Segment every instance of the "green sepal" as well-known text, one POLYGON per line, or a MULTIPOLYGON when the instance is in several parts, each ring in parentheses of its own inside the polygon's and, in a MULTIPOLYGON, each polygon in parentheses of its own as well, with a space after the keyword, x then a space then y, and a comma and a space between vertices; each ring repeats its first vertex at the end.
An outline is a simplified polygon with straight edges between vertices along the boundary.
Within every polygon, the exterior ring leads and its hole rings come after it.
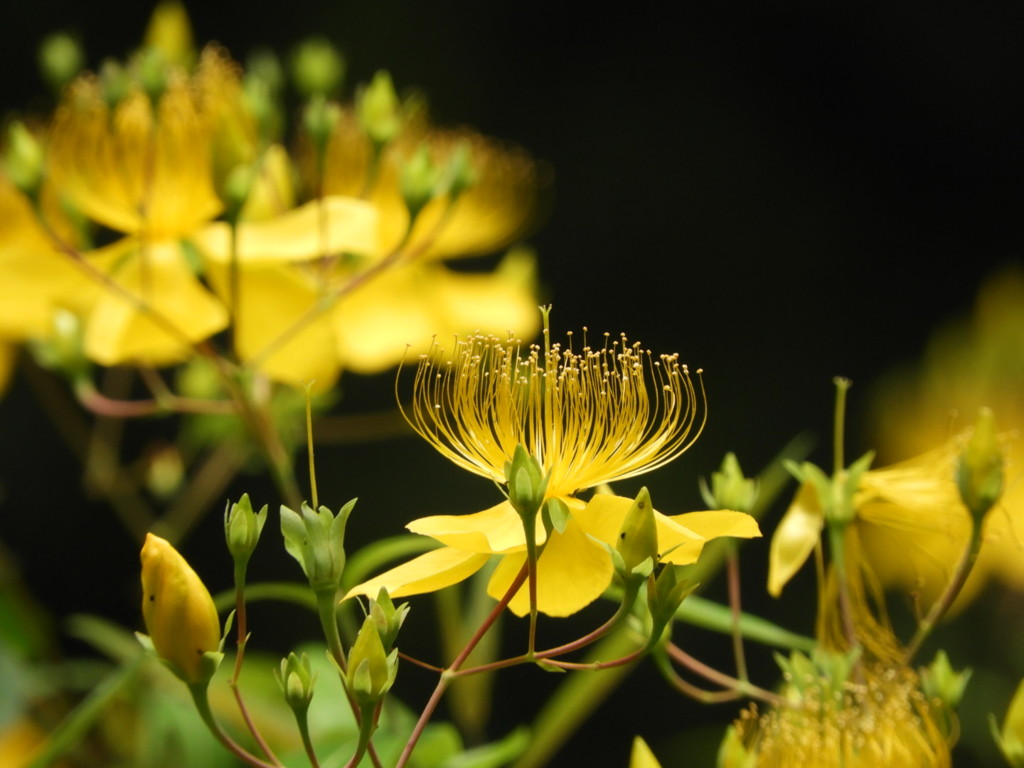
POLYGON ((560 534, 564 533, 571 517, 571 513, 569 507, 559 498, 551 497, 545 503, 543 509, 544 521, 546 527, 550 525, 549 530, 554 530, 560 534))

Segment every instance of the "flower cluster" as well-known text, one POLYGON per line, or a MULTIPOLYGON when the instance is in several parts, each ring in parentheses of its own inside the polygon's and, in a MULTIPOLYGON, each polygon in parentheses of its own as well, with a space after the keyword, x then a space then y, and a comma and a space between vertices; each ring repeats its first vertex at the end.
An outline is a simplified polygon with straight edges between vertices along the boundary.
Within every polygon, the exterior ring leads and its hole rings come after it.
MULTIPOLYGON (((80 356, 97 365, 165 366, 211 352, 210 341, 229 329, 225 354, 272 380, 294 384, 315 380, 321 390, 331 385, 342 369, 375 373, 398 363, 408 343, 431 328, 448 334, 476 329, 530 333, 536 328, 533 256, 514 249, 493 272, 450 270, 444 262, 457 257, 492 254, 516 242, 534 218, 541 174, 525 153, 464 129, 433 127, 420 98, 399 99, 389 77, 382 72, 347 105, 337 100, 341 74, 312 82, 299 134, 285 142, 280 66, 266 61, 246 72, 216 45, 197 53, 178 35, 154 28, 145 46, 124 65, 108 61, 98 74, 81 74, 67 84, 51 117, 12 129, 0 182, 0 272, 0 340, 8 363, 12 343, 69 336, 67 328, 81 327, 80 356)), ((158 17, 158 25, 184 24, 180 17, 158 17)))

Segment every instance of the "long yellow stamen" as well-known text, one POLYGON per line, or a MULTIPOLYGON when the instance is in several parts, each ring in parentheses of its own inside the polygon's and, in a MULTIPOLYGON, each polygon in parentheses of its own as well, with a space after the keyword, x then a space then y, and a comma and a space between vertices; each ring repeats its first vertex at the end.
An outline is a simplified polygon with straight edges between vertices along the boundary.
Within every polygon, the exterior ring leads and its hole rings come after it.
POLYGON ((615 341, 606 334, 605 346, 596 350, 586 346, 578 353, 557 343, 524 346, 520 339, 478 335, 455 340, 451 354, 435 342, 428 354, 421 356, 413 384, 413 401, 410 412, 402 411, 413 428, 445 456, 467 470, 504 483, 504 464, 512 458, 516 444, 523 444, 550 474, 548 496, 568 496, 579 490, 641 474, 662 466, 687 449, 702 431, 706 419, 705 396, 699 376, 696 388, 686 366, 678 362, 678 355, 655 355, 623 335, 615 341))

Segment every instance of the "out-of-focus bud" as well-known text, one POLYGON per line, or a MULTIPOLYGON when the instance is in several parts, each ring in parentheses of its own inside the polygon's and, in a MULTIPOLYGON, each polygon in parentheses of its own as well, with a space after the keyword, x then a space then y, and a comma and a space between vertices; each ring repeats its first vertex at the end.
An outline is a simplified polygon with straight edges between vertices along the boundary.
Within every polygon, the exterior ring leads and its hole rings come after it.
POLYGON ((512 461, 506 464, 505 470, 508 487, 509 500, 516 511, 524 521, 533 521, 544 502, 547 485, 547 479, 539 462, 528 453, 525 447, 520 444, 516 446, 512 461))
POLYGON ((400 629, 410 609, 408 603, 403 603, 396 608, 386 589, 382 586, 377 597, 371 604, 369 615, 373 621, 385 649, 390 650, 394 647, 400 629))
POLYGON ((1018 686, 1005 716, 1001 730, 999 729, 994 716, 989 716, 991 730, 994 738, 1008 765, 1012 768, 1024 768, 1024 679, 1018 686))
POLYGON ((289 706, 298 716, 303 717, 307 711, 313 695, 316 679, 313 673, 309 659, 306 653, 298 654, 291 652, 286 658, 281 661, 280 669, 275 671, 279 683, 289 706))
POLYGON ((180 678, 190 685, 207 684, 223 655, 219 652, 221 636, 218 615, 210 594, 196 573, 168 541, 148 533, 141 552, 143 602, 142 607, 144 621, 155 652, 180 678))
POLYGON ((185 468, 180 451, 173 445, 165 444, 157 447, 148 454, 145 475, 146 489, 157 498, 166 500, 179 490, 184 480, 185 474, 185 468))
POLYGON ((346 680, 346 687, 361 708, 366 709, 375 706, 391 687, 397 675, 397 649, 387 654, 372 617, 367 616, 349 653, 346 680))
POLYGON ((293 81, 297 90, 302 97, 309 98, 319 96, 328 97, 340 87, 345 71, 345 62, 338 50, 328 41, 322 38, 314 38, 302 42, 292 55, 290 63, 293 81))
POLYGON ((756 500, 758 489, 756 479, 745 478, 735 454, 730 452, 724 458, 719 471, 712 473, 710 489, 701 478, 701 493, 706 504, 713 509, 726 509, 750 513, 756 500))
POLYGON ((64 374, 71 382, 76 382, 86 376, 90 366, 83 350, 83 331, 81 319, 73 313, 64 309, 55 309, 51 318, 51 332, 49 336, 31 341, 32 353, 39 364, 46 368, 64 374))
POLYGON ((658 558, 658 539, 653 507, 647 487, 642 487, 626 515, 616 541, 616 549, 621 556, 625 573, 631 575, 637 573, 645 577, 651 573, 658 558))
POLYGON ((389 72, 381 70, 376 73, 371 83, 360 92, 357 99, 357 114, 361 127, 376 147, 382 147, 397 136, 402 126, 401 107, 389 72))
POLYGON ((229 504, 226 509, 224 519, 225 534, 228 548, 236 564, 245 565, 251 556, 258 542, 268 514, 268 506, 264 505, 259 512, 254 512, 248 494, 243 494, 238 502, 229 504))
POLYGON ((921 688, 931 707, 934 720, 949 740, 955 738, 957 731, 956 711, 971 675, 970 668, 960 672, 954 671, 945 652, 940 650, 931 664, 920 670, 921 688))
POLYGON ((441 191, 449 195, 453 201, 464 191, 476 182, 476 174, 473 164, 472 151, 468 142, 463 140, 458 142, 454 149, 451 153, 446 166, 441 184, 441 191))
POLYGON ((661 768, 660 764, 644 740, 641 736, 636 736, 633 741, 629 766, 629 768, 661 768))
POLYGON ((251 165, 242 163, 235 166, 227 173, 221 186, 221 192, 220 196, 225 206, 225 218, 230 222, 236 222, 249 197, 257 178, 257 174, 251 165))
POLYGON ((128 95, 132 86, 132 78, 120 63, 113 59, 105 59, 101 64, 99 73, 102 96, 110 109, 114 107, 128 95))
POLYGON ((38 53, 38 62, 42 76, 50 86, 54 93, 58 93, 79 74, 85 65, 85 58, 79 40, 65 32, 57 32, 47 36, 40 45, 38 53))
POLYGON ((156 5, 151 16, 144 38, 144 47, 158 51, 165 62, 185 67, 192 65, 195 53, 191 26, 185 6, 176 0, 163 0, 156 5))
POLYGON ((168 63, 160 50, 152 48, 142 48, 134 62, 135 74, 138 82, 153 104, 157 104, 167 88, 170 73, 168 63))
POLYGON ((420 145, 410 158, 402 164, 400 176, 400 186, 403 199, 409 211, 411 220, 415 218, 418 214, 438 193, 442 180, 441 170, 434 162, 426 145, 420 145))
POLYGON ((335 103, 327 101, 322 95, 312 96, 303 111, 303 125, 317 151, 318 157, 323 157, 331 135, 341 116, 340 107, 335 103))
POLYGON ((734 725, 730 725, 720 746, 717 758, 717 768, 756 768, 756 754, 749 752, 744 745, 741 736, 734 725))
POLYGON ((988 408, 981 408, 972 435, 957 461, 956 480, 961 498, 974 519, 979 524, 1000 498, 1003 488, 1004 453, 996 434, 993 412, 988 408))
POLYGON ((4 157, 4 165, 7 176, 17 188, 30 198, 35 198, 42 180, 44 168, 44 154, 41 144, 21 121, 14 121, 9 125, 6 151, 4 157))
POLYGON ((339 588, 346 560, 344 540, 346 522, 356 502, 353 498, 336 515, 323 505, 316 512, 304 502, 298 513, 282 505, 281 510, 281 527, 287 552, 301 565, 314 593, 333 595, 339 588))

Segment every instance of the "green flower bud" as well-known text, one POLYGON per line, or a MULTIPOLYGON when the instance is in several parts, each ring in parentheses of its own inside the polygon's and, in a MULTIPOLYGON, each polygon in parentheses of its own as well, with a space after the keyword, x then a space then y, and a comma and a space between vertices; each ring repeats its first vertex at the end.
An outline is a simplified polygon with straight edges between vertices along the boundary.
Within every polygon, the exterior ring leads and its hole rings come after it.
POLYGON ((956 471, 956 481, 961 498, 976 522, 980 523, 1002 495, 1004 459, 1003 451, 996 434, 993 412, 988 408, 981 408, 973 432, 958 461, 956 471))
POLYGON ((651 641, 656 642, 660 639, 666 627, 670 627, 681 604, 696 588, 698 584, 678 577, 683 568, 670 565, 666 565, 657 576, 652 587, 648 581, 647 601, 652 623, 651 641))
POLYGON ((369 85, 362 89, 357 99, 356 111, 361 127, 374 145, 379 148, 388 143, 398 135, 402 127, 401 106, 389 73, 382 70, 377 72, 369 85))
POLYGON ((189 66, 194 58, 194 49, 191 25, 184 5, 176 0, 161 0, 154 9, 147 28, 144 40, 145 47, 158 51, 163 61, 182 66, 189 66))
POLYGON ((85 57, 79 41, 69 33, 59 32, 48 35, 39 46, 38 61, 41 73, 54 92, 58 93, 79 74, 85 65, 85 57))
POLYGON ((509 500, 516 511, 524 520, 533 520, 544 503, 547 484, 547 479, 539 462, 528 453, 525 447, 520 444, 516 446, 512 461, 506 463, 505 471, 508 488, 509 500))
POLYGON ((341 55, 330 42, 322 38, 314 38, 302 42, 292 55, 290 63, 293 80, 296 88, 300 95, 306 98, 318 96, 327 96, 333 93, 340 87, 345 71, 345 62, 341 55))
POLYGON ((185 477, 185 468, 180 451, 173 445, 162 445, 154 449, 147 457, 145 472, 145 482, 148 491, 159 499, 168 499, 181 488, 185 477))
POLYGON ((170 73, 167 60, 159 49, 153 48, 142 48, 134 62, 136 77, 143 90, 149 97, 153 104, 157 104, 167 88, 168 78, 170 73))
POLYGON ((645 577, 651 573, 658 558, 658 539, 653 507, 647 487, 642 487, 626 515, 616 541, 616 548, 622 558, 624 568, 627 574, 636 574, 642 566, 646 565, 642 574, 645 577))
POLYGON ((349 501, 336 515, 323 505, 316 512, 304 502, 298 513, 282 505, 281 510, 281 528, 287 552, 301 565, 314 592, 332 594, 339 589, 346 558, 344 547, 345 524, 357 500, 349 501))
POLYGON ((372 617, 367 616, 349 653, 346 680, 346 686, 353 697, 362 708, 373 707, 385 695, 392 685, 397 675, 397 650, 393 650, 389 656, 386 652, 379 633, 372 617))
POLYGON ((210 594, 192 568, 168 541, 148 533, 141 554, 141 576, 143 596, 142 611, 145 624, 155 652, 180 678, 191 685, 207 683, 220 660, 221 631, 217 612, 210 594))
POLYGON ((313 143, 319 157, 323 157, 333 131, 341 116, 340 107, 335 103, 327 101, 322 95, 314 95, 307 103, 303 112, 303 126, 313 143))
POLYGON ((954 739, 957 732, 956 710, 963 696, 964 691, 971 676, 971 669, 966 669, 960 673, 954 671, 945 652, 940 649, 930 666, 920 669, 921 688, 931 707, 934 720, 947 738, 954 739))
POLYGON ((454 200, 477 180, 473 164, 472 152, 468 142, 462 140, 457 143, 448 160, 441 183, 442 190, 454 200))
POLYGON ((290 708, 298 715, 303 716, 308 709, 313 695, 316 678, 312 671, 311 665, 307 654, 303 652, 300 656, 292 652, 281 662, 279 671, 275 669, 275 674, 290 708))
POLYGON ((220 196, 225 206, 225 218, 230 222, 236 222, 244 206, 257 179, 257 175, 252 165, 243 163, 235 166, 227 173, 221 186, 220 196))
POLYGON ((253 510, 248 494, 243 494, 237 503, 229 503, 225 510, 224 521, 225 533, 228 549, 236 563, 245 565, 250 558, 258 542, 268 514, 268 505, 264 505, 257 514, 253 510))
POLYGON ((712 509, 726 509, 750 513, 755 503, 759 488, 755 479, 744 477, 736 456, 730 452, 724 458, 719 471, 712 473, 710 490, 701 478, 701 493, 706 504, 712 509))
POLYGON ((414 219, 427 204, 438 195, 442 180, 441 170, 434 163, 429 151, 425 145, 420 145, 411 157, 402 164, 400 175, 400 187, 404 201, 410 213, 410 217, 414 219))
POLYGON ((113 108, 128 95, 132 87, 132 81, 131 77, 121 64, 113 59, 105 59, 101 64, 99 73, 101 89, 104 100, 110 108, 113 108))
POLYGON ((386 588, 382 587, 379 592, 377 598, 371 602, 369 615, 378 631, 384 648, 389 650, 394 647, 398 633, 410 609, 408 603, 404 603, 396 608, 388 593, 386 588))
POLYGON ((35 198, 43 177, 44 167, 44 153, 40 143, 21 121, 14 121, 9 125, 7 146, 4 158, 4 165, 8 177, 17 188, 30 198, 35 198))

